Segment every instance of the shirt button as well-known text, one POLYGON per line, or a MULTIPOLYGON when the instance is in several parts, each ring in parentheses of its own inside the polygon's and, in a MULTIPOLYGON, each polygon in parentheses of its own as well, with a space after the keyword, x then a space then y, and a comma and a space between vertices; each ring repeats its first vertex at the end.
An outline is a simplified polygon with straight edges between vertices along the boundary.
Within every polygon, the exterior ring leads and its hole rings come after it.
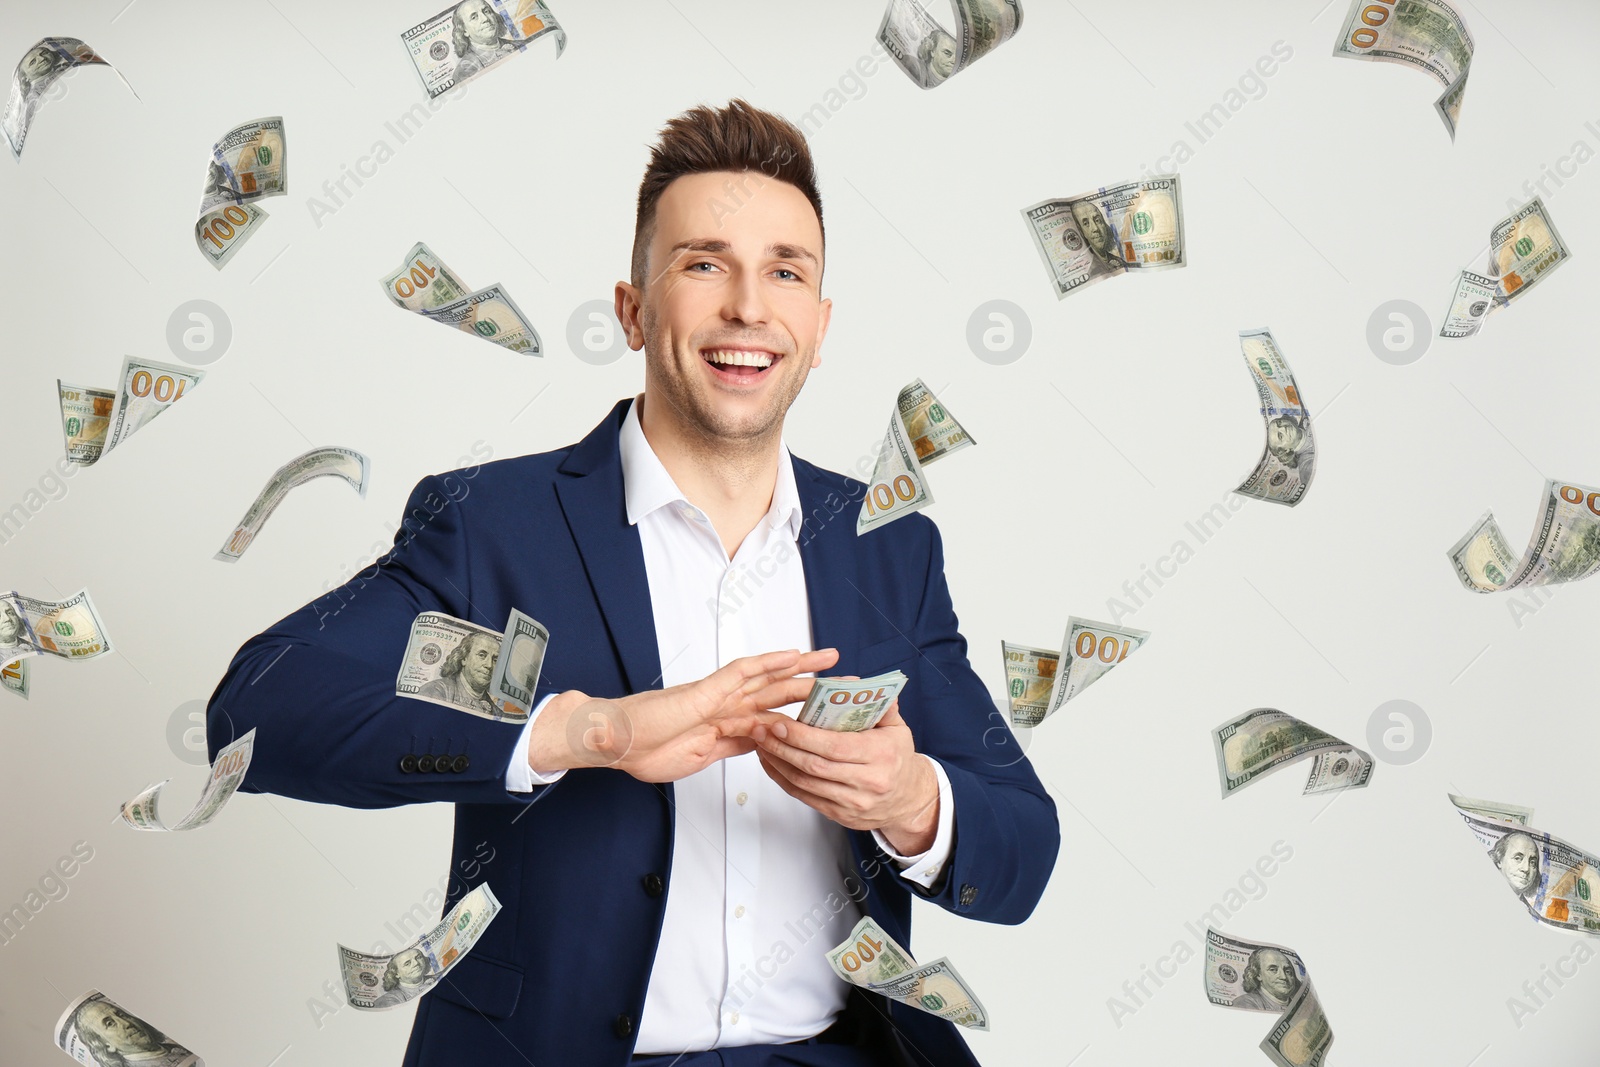
POLYGON ((734 916, 738 918, 742 917, 745 913, 746 910, 744 905, 738 905, 734 910, 734 916))
POLYGON ((730 1014, 730 1023, 736 1025, 739 1023, 740 1017, 739 1012, 735 1011, 730 1014))
POLYGON ((748 800, 748 792, 742 791, 736 795, 736 803, 741 806, 745 805, 748 800))

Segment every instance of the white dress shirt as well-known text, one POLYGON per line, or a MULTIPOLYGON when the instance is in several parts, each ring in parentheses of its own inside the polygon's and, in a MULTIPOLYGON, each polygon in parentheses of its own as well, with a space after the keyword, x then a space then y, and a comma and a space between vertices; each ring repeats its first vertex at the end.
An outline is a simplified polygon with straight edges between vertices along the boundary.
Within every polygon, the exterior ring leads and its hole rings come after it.
MULTIPOLYGON (((635 1052, 642 1055, 803 1040, 827 1028, 845 1004, 849 987, 834 974, 824 953, 842 941, 862 915, 863 872, 855 871, 845 829, 787 794, 765 774, 754 752, 723 759, 674 783, 674 845, 661 935, 650 976, 635 1052)), ((738 657, 785 649, 812 650, 811 618, 798 538, 804 520, 790 455, 783 446, 771 506, 730 560, 712 523, 679 489, 642 433, 636 399, 621 430, 620 444, 628 522, 639 526, 664 687, 698 680, 738 657)), ((875 839, 908 879, 931 889, 950 855, 954 806, 948 779, 937 759, 933 763, 941 804, 934 844, 921 856, 901 857, 876 830, 875 839)), ((527 763, 527 731, 544 707, 540 702, 506 771, 507 789, 520 792, 555 781, 565 772, 537 775, 527 763)), ((779 709, 794 716, 800 705, 779 709)))

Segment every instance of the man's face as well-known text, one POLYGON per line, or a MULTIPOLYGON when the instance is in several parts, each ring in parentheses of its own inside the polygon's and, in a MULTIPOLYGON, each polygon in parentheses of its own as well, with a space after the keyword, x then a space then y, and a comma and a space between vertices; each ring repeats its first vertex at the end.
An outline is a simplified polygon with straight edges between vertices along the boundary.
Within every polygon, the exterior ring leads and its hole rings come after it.
POLYGON ((819 350, 831 315, 831 301, 821 299, 822 237, 820 223, 808 199, 796 187, 758 173, 715 172, 683 176, 670 183, 659 200, 643 292, 624 282, 617 287, 617 314, 628 330, 630 348, 644 348, 646 357, 647 433, 653 419, 664 419, 715 448, 757 446, 780 432, 784 415, 812 369, 820 364, 819 350))
POLYGON ((9 605, 4 605, 4 610, 0 614, 0 645, 12 645, 18 642, 23 629, 21 620, 9 605))
POLYGON ((1292 453, 1298 450, 1304 436, 1303 432, 1298 424, 1288 419, 1273 419, 1268 426, 1268 446, 1271 451, 1292 453))
POLYGON ((949 77, 954 71, 957 53, 954 38, 942 31, 936 31, 936 39, 930 54, 930 69, 941 81, 949 77))
POLYGON ((461 21, 471 42, 479 47, 496 45, 501 28, 500 19, 486 0, 469 0, 458 5, 456 12, 457 16, 461 21))
POLYGON ((468 637, 468 649, 463 665, 461 676, 471 690, 480 695, 487 691, 498 656, 498 646, 488 638, 477 634, 468 637))
POLYGON ((420 950, 412 949, 398 955, 395 960, 397 975, 402 982, 409 985, 418 983, 425 974, 427 969, 426 958, 420 950))
POLYGON ((79 1019, 79 1023, 86 1031, 95 1033, 111 1048, 121 1054, 160 1051, 162 1046, 150 1031, 136 1019, 128 1015, 115 1006, 107 1003, 100 1003, 93 1006, 86 1015, 79 1019))
POLYGON ((1513 889, 1519 893, 1525 892, 1536 883, 1539 871, 1539 854, 1534 841, 1526 835, 1518 833, 1510 835, 1504 855, 1499 867, 1513 889))
POLYGON ((1080 230, 1092 248, 1105 252, 1112 248, 1112 244, 1110 234, 1098 210, 1092 204, 1080 203, 1073 206, 1073 215, 1079 226, 1080 230))
POLYGON ((56 54, 51 50, 40 48, 29 52, 25 57, 22 63, 23 70, 29 80, 35 82, 46 76, 54 69, 57 58, 56 54))
POLYGON ((1262 950, 1259 957, 1259 975, 1261 986, 1274 1000, 1286 1001, 1294 989, 1295 979, 1290 962, 1283 954, 1270 950, 1262 950))

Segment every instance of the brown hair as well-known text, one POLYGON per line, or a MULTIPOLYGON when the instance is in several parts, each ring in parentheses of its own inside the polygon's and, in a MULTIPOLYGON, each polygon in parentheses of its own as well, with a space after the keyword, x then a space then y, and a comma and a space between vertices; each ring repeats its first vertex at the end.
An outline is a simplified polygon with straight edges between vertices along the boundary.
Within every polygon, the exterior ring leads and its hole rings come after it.
POLYGON ((792 123, 775 114, 753 107, 742 99, 733 99, 721 110, 700 105, 668 121, 654 147, 639 190, 631 269, 631 284, 642 289, 645 283, 647 257, 654 230, 657 204, 663 192, 676 178, 697 173, 759 171, 767 178, 789 183, 806 196, 815 211, 822 231, 823 215, 812 158, 803 133, 792 123))

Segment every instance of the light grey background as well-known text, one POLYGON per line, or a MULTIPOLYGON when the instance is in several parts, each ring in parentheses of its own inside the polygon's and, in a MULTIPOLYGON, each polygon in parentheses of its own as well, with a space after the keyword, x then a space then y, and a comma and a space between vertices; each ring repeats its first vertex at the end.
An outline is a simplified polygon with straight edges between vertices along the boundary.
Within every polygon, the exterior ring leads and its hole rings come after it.
POLYGON ((1489 227, 1579 143, 1600 152, 1599 12, 1592 3, 1462 0, 1478 49, 1454 146, 1430 106, 1440 87, 1416 71, 1331 59, 1342 2, 1030 2, 1022 35, 940 89, 924 93, 892 66, 840 83, 872 46, 881 11, 875 3, 557 2, 572 43, 559 62, 549 41, 478 80, 403 145, 386 127, 423 98, 397 37, 433 5, 96 1, 71 5, 7 4, 0 28, 2 66, 46 33, 83 37, 125 73, 139 100, 105 69, 80 70, 38 115, 21 164, 0 163, 8 327, 0 510, 22 501, 63 452, 54 380, 110 386, 125 353, 168 361, 167 316, 185 300, 210 299, 231 318, 233 345, 185 401, 51 500, 0 548, 1 586, 47 597, 89 587, 118 651, 86 665, 34 659, 32 701, 2 696, 5 764, 0 908, 11 908, 80 839, 95 855, 0 953, 0 1056, 9 1066, 59 1063, 47 1032, 67 1000, 93 985, 219 1065, 398 1064, 413 1012, 316 1018, 309 1003, 336 974, 334 943, 370 944, 442 879, 451 813, 442 804, 368 813, 245 794, 200 833, 143 836, 111 821, 121 801, 164 776, 180 814, 205 778, 167 742, 175 708, 207 697, 239 644, 379 554, 416 479, 460 465, 478 440, 500 458, 569 444, 642 383, 639 355, 595 367, 567 347, 568 316, 626 274, 637 185, 656 129, 681 109, 738 95, 808 124, 825 198, 833 330, 787 430, 797 454, 845 470, 876 445, 898 387, 920 375, 981 443, 930 469, 950 582, 977 671, 1001 693, 1000 638, 1049 646, 1073 613, 1095 618, 1181 538, 1199 551, 1127 620, 1154 633, 1147 647, 1039 730, 1028 753, 1058 802, 1064 843, 1051 887, 1027 925, 988 927, 918 906, 914 952, 953 959, 993 1013, 993 1032, 969 1037, 985 1064, 1252 1064, 1272 1018, 1210 1007, 1195 958, 1133 1002, 1123 988, 1160 962, 1277 841, 1294 852, 1225 926, 1229 933, 1292 945, 1308 962, 1337 1036, 1334 1064, 1590 1064, 1600 964, 1588 961, 1538 1005, 1522 992, 1581 943, 1529 921, 1444 798, 1447 789, 1536 805, 1537 827, 1600 849, 1594 789, 1594 582, 1566 588, 1519 620, 1512 595, 1474 596, 1459 587, 1444 552, 1487 507, 1521 546, 1546 475, 1595 484, 1592 297, 1600 278, 1600 180, 1586 163, 1545 198, 1576 258, 1473 340, 1441 340, 1410 366, 1382 363, 1366 345, 1368 315, 1390 299, 1418 303, 1439 327, 1459 267, 1481 268, 1489 227), (1055 299, 1019 209, 1152 170, 1181 138, 1189 266, 1055 299), (1416 763, 1379 766, 1370 788, 1333 799, 1301 798, 1302 768, 1220 802, 1208 729, 1251 706, 1275 705, 1360 745, 1376 707, 1411 700, 1432 720, 1432 748, 1416 763), (1317 418, 1319 476, 1295 510, 1247 500, 1203 546, 1185 529, 1254 466, 1263 435, 1236 331, 1272 327, 1317 418), (265 202, 267 224, 220 275, 194 249, 191 228, 210 142, 235 123, 274 113, 287 122, 291 196, 265 202), (504 282, 549 346, 545 359, 521 358, 391 308, 376 283, 421 238, 473 285, 504 282), (328 479, 292 493, 239 564, 211 559, 270 472, 297 453, 324 443, 359 448, 374 459, 367 499, 328 479), (973 309, 994 298, 1015 302, 1031 320, 1032 347, 1008 366, 977 359, 965 340, 973 309), (1281 40, 1294 52, 1204 144, 1188 128, 1281 40), (395 155, 319 226, 307 202, 382 139, 395 155))

